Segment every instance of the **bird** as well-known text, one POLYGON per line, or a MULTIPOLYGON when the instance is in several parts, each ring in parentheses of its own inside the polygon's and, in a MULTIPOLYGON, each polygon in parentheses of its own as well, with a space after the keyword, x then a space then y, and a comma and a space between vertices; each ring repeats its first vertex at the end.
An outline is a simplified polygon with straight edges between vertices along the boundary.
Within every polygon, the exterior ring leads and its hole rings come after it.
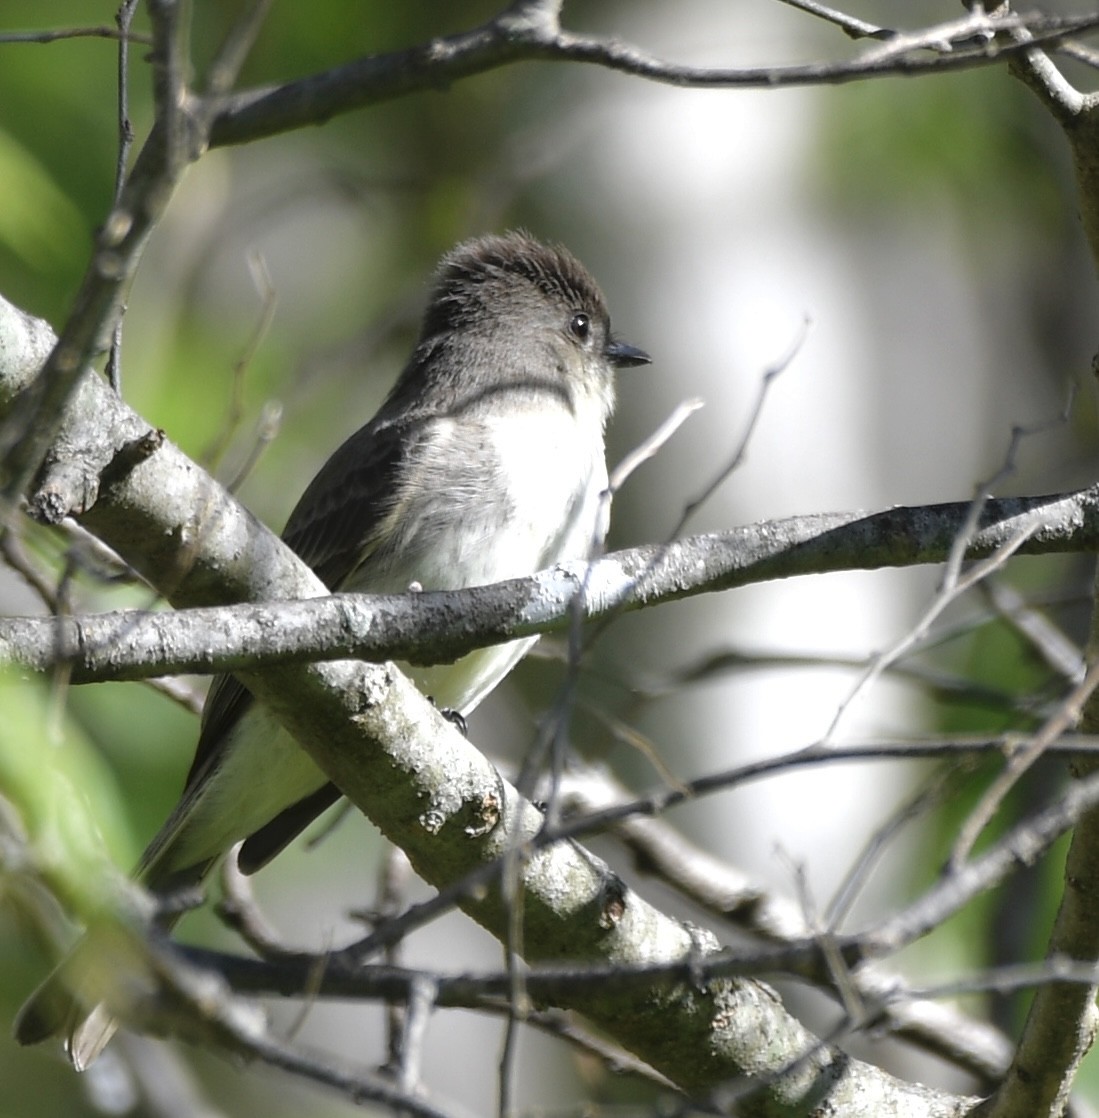
MULTIPOLYGON (((461 589, 528 575, 566 559, 585 559, 603 543, 609 520, 604 433, 615 406, 617 371, 650 363, 649 353, 615 338, 605 299, 592 275, 569 250, 520 230, 471 238, 448 252, 438 265, 413 353, 376 414, 335 451, 306 488, 290 515, 281 538, 333 592, 401 593, 416 587, 428 590, 461 589)), ((179 802, 140 859, 135 876, 154 895, 166 896, 198 883, 237 842, 239 867, 248 874, 262 868, 342 793, 234 676, 216 677, 206 702, 194 758, 179 802)), ((81 971, 95 967, 94 954, 85 941, 37 988, 16 1018, 15 1037, 28 1045, 62 1032, 73 1066, 82 1071, 98 1056, 118 1026, 106 1007, 81 992, 81 971)), ((405 668, 421 690, 460 723, 527 653, 537 636, 474 651, 449 664, 405 668)), ((168 914, 160 924, 167 931, 176 918, 168 914)))

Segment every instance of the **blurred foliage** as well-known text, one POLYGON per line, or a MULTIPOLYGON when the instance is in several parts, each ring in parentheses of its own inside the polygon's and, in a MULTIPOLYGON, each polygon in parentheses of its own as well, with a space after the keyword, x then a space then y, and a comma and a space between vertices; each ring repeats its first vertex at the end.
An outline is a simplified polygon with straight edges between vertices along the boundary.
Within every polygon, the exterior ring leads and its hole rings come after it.
POLYGON ((33 844, 37 863, 31 867, 0 857, 0 1015, 6 1023, 0 1041, 0 1070, 6 1087, 0 1113, 23 1114, 66 1112, 74 1093, 72 1086, 60 1092, 43 1081, 41 1064, 13 1060, 7 1024, 51 959, 71 941, 72 928, 50 896, 35 882, 39 874, 72 913, 91 914, 110 894, 106 850, 120 864, 131 862, 138 845, 127 832, 121 794, 106 763, 65 703, 65 691, 33 686, 9 673, 0 675, 0 843, 13 850, 11 830, 23 833, 33 844))
POLYGON ((919 84, 914 96, 910 83, 893 79, 875 84, 873 97, 853 85, 835 91, 817 139, 825 219, 843 223, 855 237, 873 236, 878 228, 929 225, 955 242, 973 277, 973 292, 992 329, 1010 299, 1010 314, 1023 317, 1035 347, 1030 372, 1036 382, 1046 381, 1063 400, 1069 383, 1083 386, 1070 418, 1074 440, 1090 454, 1099 428, 1079 356, 1095 348, 1091 331, 1092 273, 1073 200, 1076 190, 1067 144, 1035 97, 1004 69, 974 79, 972 74, 950 74, 919 84))
POLYGON ((1040 239, 1070 220, 1064 201, 1070 166, 1063 144, 1029 91, 1002 70, 986 81, 975 82, 969 74, 948 74, 921 85, 915 98, 908 83, 894 79, 878 83, 871 98, 854 85, 838 91, 819 140, 829 199, 856 214, 876 209, 933 205, 943 191, 962 201, 969 233, 979 241, 1007 218, 1018 222, 1018 233, 1040 239))
POLYGON ((53 688, 29 686, 14 673, 0 674, 0 708, 5 712, 0 731, 0 794, 15 809, 17 821, 46 860, 46 872, 57 875, 57 890, 76 911, 90 912, 101 899, 92 891, 95 877, 94 865, 108 857, 124 863, 133 859, 137 849, 129 833, 118 827, 120 794, 102 754, 84 734, 78 720, 71 718, 64 683, 60 679, 53 688))

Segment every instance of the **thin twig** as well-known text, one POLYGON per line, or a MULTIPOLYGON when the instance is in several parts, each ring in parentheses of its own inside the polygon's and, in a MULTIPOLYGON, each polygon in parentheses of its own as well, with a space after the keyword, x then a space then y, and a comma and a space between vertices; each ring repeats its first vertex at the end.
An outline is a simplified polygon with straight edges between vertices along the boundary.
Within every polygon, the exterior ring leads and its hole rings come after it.
POLYGON ((248 946, 263 958, 276 959, 289 953, 276 930, 267 920, 256 900, 249 879, 239 868, 237 860, 239 844, 223 860, 221 870, 222 897, 215 906, 214 911, 224 924, 238 934, 248 946))
POLYGON ((981 583, 980 590, 995 612, 995 616, 1026 641, 1040 659, 1063 680, 1070 682, 1080 682, 1086 669, 1083 650, 1043 613, 1031 606, 1021 594, 1003 581, 988 579, 981 583))
POLYGON ((1057 53, 1073 59, 1094 69, 1099 69, 1099 51, 1082 43, 1067 39, 1056 48, 1057 53))
POLYGON ((1007 450, 1001 465, 992 478, 979 483, 947 556, 939 589, 916 624, 884 652, 874 657, 852 690, 839 706, 823 740, 831 740, 837 732, 840 724, 855 702, 884 671, 925 635, 934 621, 950 603, 1004 565, 1030 537, 1042 528, 1040 521, 1035 520, 1023 525, 988 558, 974 565, 962 575, 962 566, 970 552, 971 544, 979 529, 994 488, 1015 472, 1017 455, 1024 439, 1067 423, 1075 395, 1075 386, 1072 386, 1063 410, 1053 419, 1029 425, 1013 425, 1007 450))
POLYGON ((910 824, 926 816, 931 810, 945 802, 950 786, 958 781, 960 766, 945 766, 937 772, 905 802, 895 809, 873 833, 856 856, 836 890, 826 910, 823 926, 835 933, 849 914, 860 892, 868 880, 874 867, 885 853, 890 843, 910 824))
POLYGON ((705 406, 705 402, 700 398, 692 398, 681 402, 659 426, 645 439, 624 456, 610 474, 608 488, 612 496, 617 494, 634 471, 643 463, 653 458, 691 414, 705 406))
POLYGON ((101 38, 111 40, 123 40, 142 45, 151 45, 153 37, 149 34, 105 25, 86 27, 0 33, 0 44, 38 43, 43 44, 77 38, 101 38))
POLYGON ((785 353, 773 364, 764 370, 760 378, 758 392, 747 422, 734 452, 729 461, 705 487, 698 495, 686 504, 679 520, 670 534, 669 539, 678 538, 695 512, 704 505, 745 460, 752 437, 761 418, 770 388, 780 375, 789 367, 800 352, 807 339, 811 323, 807 315, 802 321, 799 331, 785 353))
POLYGON ((929 604, 923 614, 912 628, 887 649, 873 658, 849 693, 838 706, 835 716, 822 738, 823 742, 831 741, 835 736, 842 721, 858 698, 894 663, 925 635, 935 620, 951 602, 978 584, 991 573, 1001 569, 1006 563, 1041 526, 1037 522, 1022 528, 1014 538, 1009 540, 991 556, 975 564, 962 576, 952 579, 950 586, 941 590, 929 604))
MULTIPOLYGON (((865 656, 832 653, 781 652, 769 650, 731 647, 715 649, 694 662, 667 672, 657 678, 627 682, 629 693, 636 704, 657 700, 677 693, 684 687, 742 672, 757 670, 817 668, 828 670, 839 668, 857 672, 866 668, 865 656)), ((1012 690, 976 683, 964 675, 955 675, 933 667, 912 663, 910 655, 906 660, 887 665, 883 672, 891 678, 910 683, 938 701, 962 703, 1039 718, 1049 702, 1045 696, 1020 694, 1012 690)))
MULTIPOLYGON (((261 300, 258 315, 240 356, 233 364, 232 369, 229 404, 221 429, 200 457, 201 463, 212 473, 220 463, 238 428, 245 413, 244 390, 247 374, 273 322, 277 301, 277 294, 264 257, 259 252, 250 252, 248 259, 249 271, 261 300)), ((262 450, 277 433, 282 411, 276 406, 275 410, 268 412, 260 426, 256 444, 243 467, 237 473, 229 487, 230 493, 241 484, 262 450)))
POLYGON ((210 66, 206 77, 205 94, 214 100, 228 93, 236 82, 240 72, 252 49, 274 0, 250 0, 240 18, 233 24, 210 66))
POLYGON ((1067 424, 1076 393, 1076 385, 1071 384, 1065 405, 1056 417, 1028 425, 1014 424, 1011 429, 1009 444, 1000 467, 992 477, 977 484, 966 518, 959 530, 945 565, 942 581, 942 590, 946 591, 953 587, 959 578, 962 565, 965 560, 969 542, 977 531, 983 514, 996 488, 1016 473, 1018 452, 1024 440, 1067 424))
POLYGON ((856 40, 866 38, 881 40, 890 40, 897 32, 871 24, 828 7, 814 0, 778 0, 780 2, 838 26, 849 37, 856 40))
MULTIPOLYGON (((130 29, 138 0, 122 0, 115 18, 120 33, 118 52, 117 81, 117 104, 119 143, 116 163, 113 207, 117 209, 120 204, 134 138, 133 127, 129 112, 129 59, 130 29)), ((123 307, 113 331, 106 367, 108 380, 114 390, 121 394, 122 371, 121 365, 122 324, 123 307)))
POLYGON ((969 858, 976 841, 1011 789, 1052 743, 1078 722, 1084 705, 1099 685, 1099 663, 1095 663, 1063 701, 1059 708, 1034 737, 1025 750, 1012 756, 999 776, 986 790, 967 818, 952 849, 948 864, 949 870, 958 870, 969 858))

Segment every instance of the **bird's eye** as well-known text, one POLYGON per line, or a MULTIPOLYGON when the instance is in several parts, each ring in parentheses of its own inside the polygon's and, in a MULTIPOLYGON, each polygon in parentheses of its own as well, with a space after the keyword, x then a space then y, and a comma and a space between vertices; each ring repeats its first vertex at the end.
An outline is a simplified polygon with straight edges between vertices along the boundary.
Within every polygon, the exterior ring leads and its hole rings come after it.
POLYGON ((582 342, 586 342, 590 336, 591 330, 591 320, 588 314, 582 312, 578 312, 573 314, 569 321, 569 330, 575 338, 582 342))

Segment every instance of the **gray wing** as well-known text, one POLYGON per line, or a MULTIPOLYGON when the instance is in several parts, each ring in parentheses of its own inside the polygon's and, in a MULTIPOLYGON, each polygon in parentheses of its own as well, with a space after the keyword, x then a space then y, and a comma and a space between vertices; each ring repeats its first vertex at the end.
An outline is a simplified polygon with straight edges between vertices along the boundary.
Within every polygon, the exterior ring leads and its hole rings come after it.
POLYGON ((371 423, 354 434, 329 458, 302 495, 287 521, 282 538, 331 590, 338 591, 373 552, 389 518, 395 514, 398 496, 395 478, 407 454, 408 441, 417 441, 418 432, 405 425, 371 423))
MULTIPOLYGON (((396 497, 394 479, 402 460, 403 432, 395 426, 374 422, 358 430, 329 458, 302 495, 289 518, 282 538, 331 590, 338 590, 371 555, 389 517, 394 515, 396 497)), ((205 704, 200 735, 184 788, 185 797, 201 784, 218 768, 221 750, 229 732, 254 700, 246 688, 230 675, 216 676, 205 704)), ((287 809, 246 842, 241 861, 251 872, 263 866, 340 795, 330 784, 313 796, 287 809)))

